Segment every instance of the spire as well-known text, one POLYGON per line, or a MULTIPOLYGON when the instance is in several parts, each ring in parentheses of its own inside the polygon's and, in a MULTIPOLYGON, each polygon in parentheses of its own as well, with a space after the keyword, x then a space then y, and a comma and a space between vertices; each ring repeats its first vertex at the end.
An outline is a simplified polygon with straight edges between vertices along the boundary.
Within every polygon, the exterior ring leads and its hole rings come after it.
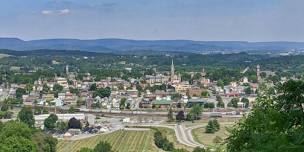
POLYGON ((206 75, 205 68, 203 67, 201 74, 202 77, 205 77, 206 75))
POLYGON ((261 79, 260 74, 260 65, 257 65, 256 69, 257 81, 259 83, 261 79))
POLYGON ((172 58, 171 71, 171 77, 173 77, 175 73, 174 65, 173 60, 172 58))
POLYGON ((68 76, 69 72, 69 67, 70 66, 66 65, 65 70, 65 71, 68 76))

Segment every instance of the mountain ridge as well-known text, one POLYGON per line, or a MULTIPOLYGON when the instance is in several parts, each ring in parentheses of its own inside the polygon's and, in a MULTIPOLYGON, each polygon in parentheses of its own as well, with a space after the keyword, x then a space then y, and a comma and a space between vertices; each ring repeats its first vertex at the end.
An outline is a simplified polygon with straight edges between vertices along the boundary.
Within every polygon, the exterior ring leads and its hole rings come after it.
POLYGON ((167 51, 188 52, 199 53, 217 51, 242 51, 267 50, 304 50, 304 42, 277 41, 263 42, 234 41, 206 41, 184 40, 142 40, 122 39, 116 38, 94 39, 83 40, 81 39, 69 39, 65 38, 53 39, 46 39, 30 40, 26 41, 18 38, 8 38, 2 37, 0 40, 0 49, 8 49, 21 51, 32 50, 46 49, 63 50, 79 50, 93 52, 114 52, 137 51, 143 50, 160 51, 167 51))

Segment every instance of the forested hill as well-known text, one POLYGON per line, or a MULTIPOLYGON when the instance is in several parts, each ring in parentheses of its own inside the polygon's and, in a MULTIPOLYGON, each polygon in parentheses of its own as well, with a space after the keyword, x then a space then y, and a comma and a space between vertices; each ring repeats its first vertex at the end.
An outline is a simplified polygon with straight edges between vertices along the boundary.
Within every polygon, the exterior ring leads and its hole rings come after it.
POLYGON ((36 40, 26 41, 16 38, 0 38, 0 49, 8 49, 21 51, 28 50, 50 49, 55 50, 78 50, 94 52, 113 52, 111 53, 134 51, 142 51, 146 50, 153 51, 166 51, 189 52, 198 52, 203 53, 203 52, 232 51, 254 51, 258 50, 263 51, 263 50, 267 51, 296 50, 304 50, 304 42, 257 42, 235 41, 202 41, 180 40, 140 40, 118 39, 102 39, 90 40, 68 39, 50 39, 36 40))

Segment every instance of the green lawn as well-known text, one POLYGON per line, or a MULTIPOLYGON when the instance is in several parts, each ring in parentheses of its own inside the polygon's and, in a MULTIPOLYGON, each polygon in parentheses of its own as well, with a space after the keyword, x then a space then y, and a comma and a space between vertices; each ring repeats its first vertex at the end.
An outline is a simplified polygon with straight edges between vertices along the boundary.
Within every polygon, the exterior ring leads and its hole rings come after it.
POLYGON ((153 136, 153 131, 125 131, 121 130, 109 134, 99 135, 92 137, 84 139, 74 141, 64 140, 59 140, 59 142, 57 146, 57 151, 60 152, 76 152, 83 147, 85 147, 94 148, 96 144, 100 141, 105 141, 109 142, 112 146, 113 150, 117 151, 118 152, 151 152, 162 151, 154 145, 153 136))
POLYGON ((231 127, 231 125, 223 125, 221 124, 220 130, 212 134, 208 133, 205 133, 205 127, 203 127, 195 129, 192 130, 192 134, 194 139, 195 140, 200 143, 208 146, 212 146, 216 144, 213 141, 216 136, 220 137, 223 140, 228 137, 228 130, 227 132, 226 127, 231 127))

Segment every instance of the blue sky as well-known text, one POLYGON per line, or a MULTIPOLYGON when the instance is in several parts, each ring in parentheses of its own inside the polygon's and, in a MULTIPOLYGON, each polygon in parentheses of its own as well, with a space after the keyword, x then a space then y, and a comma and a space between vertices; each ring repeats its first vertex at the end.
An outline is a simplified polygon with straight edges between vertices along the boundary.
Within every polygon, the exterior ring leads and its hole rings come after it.
POLYGON ((0 37, 18 37, 27 40, 33 39, 56 38, 73 38, 86 39, 109 38, 150 39, 180 39, 203 40, 233 40, 256 41, 304 41, 304 0, 2 0, 0 3, 0 37))

